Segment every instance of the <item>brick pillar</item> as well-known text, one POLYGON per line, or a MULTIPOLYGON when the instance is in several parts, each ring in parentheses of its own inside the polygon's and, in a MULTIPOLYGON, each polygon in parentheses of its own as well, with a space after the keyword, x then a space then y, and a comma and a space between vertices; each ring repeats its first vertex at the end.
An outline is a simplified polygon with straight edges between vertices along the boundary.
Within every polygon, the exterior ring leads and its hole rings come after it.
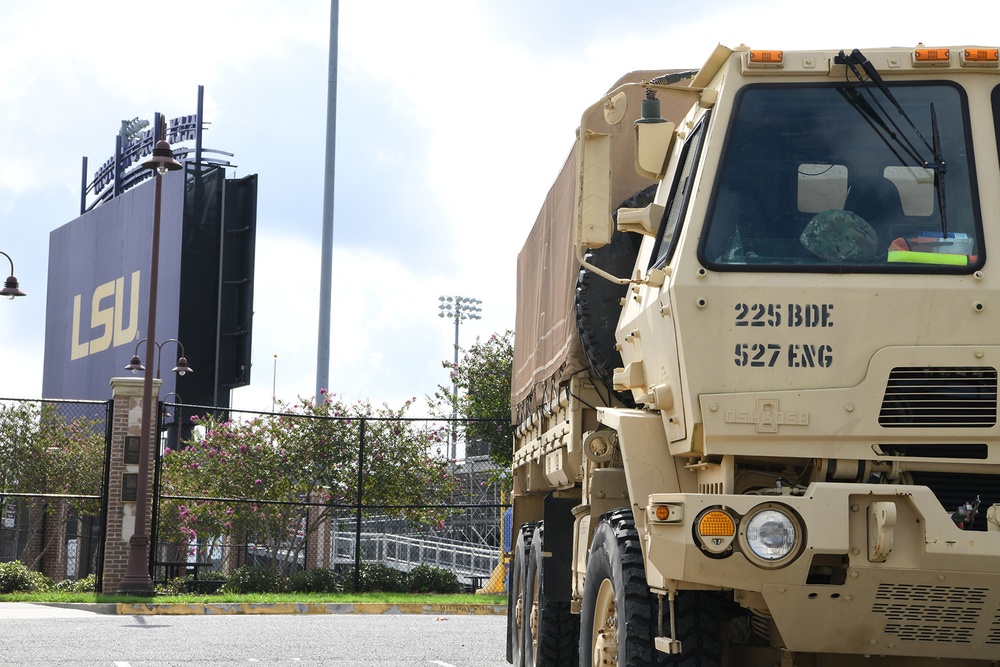
POLYGON ((35 569, 40 562, 44 545, 43 540, 46 528, 45 498, 28 498, 28 518, 27 522, 28 532, 27 541, 21 557, 22 562, 30 568, 35 569))
POLYGON ((41 564, 40 571, 54 581, 58 582, 67 578, 67 545, 66 541, 67 531, 66 519, 69 508, 68 501, 64 499, 49 499, 48 508, 49 512, 44 515, 45 533, 44 555, 41 564))
MULTIPOLYGON (((331 524, 328 516, 322 517, 325 508, 321 507, 309 506, 308 511, 308 527, 310 531, 307 543, 305 569, 322 568, 330 568, 331 562, 331 524)), ((315 500, 323 494, 313 494, 310 499, 315 500)))
MULTIPOLYGON (((120 377, 111 379, 112 394, 113 398, 111 455, 108 473, 109 477, 109 494, 105 533, 105 553, 103 570, 102 593, 114 594, 126 571, 129 549, 129 540, 136 530, 135 501, 122 501, 123 474, 138 474, 138 463, 125 463, 126 436, 138 438, 141 434, 143 399, 143 377, 120 377)), ((155 454, 152 450, 149 455, 148 488, 152 499, 152 483, 155 454)), ((151 447, 157 447, 155 406, 152 423, 151 447)), ((154 401, 158 401, 161 380, 153 379, 154 401)), ((147 505, 146 525, 148 529, 152 508, 151 500, 147 505)), ((150 535, 151 548, 155 548, 150 535)))

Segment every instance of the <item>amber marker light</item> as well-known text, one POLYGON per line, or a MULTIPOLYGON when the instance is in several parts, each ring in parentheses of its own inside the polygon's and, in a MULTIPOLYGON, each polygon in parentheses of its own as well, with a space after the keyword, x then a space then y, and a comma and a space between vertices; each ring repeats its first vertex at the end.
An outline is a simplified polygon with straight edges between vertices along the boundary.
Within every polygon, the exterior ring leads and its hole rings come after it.
POLYGON ((731 516, 722 510, 711 510, 699 517, 698 524, 698 530, 699 534, 705 537, 730 537, 735 535, 735 523, 731 516))
POLYGON ((783 61, 783 51, 779 50, 751 50, 749 53, 749 61, 751 64, 766 65, 780 65, 783 61))
POLYGON ((947 63, 950 59, 950 50, 945 48, 919 48, 914 51, 914 61, 917 63, 931 64, 940 63, 947 63))
POLYGON ((988 62, 993 63, 1000 62, 1000 49, 994 48, 979 48, 975 49, 965 49, 964 54, 965 60, 972 62, 988 62))
POLYGON ((978 67, 997 68, 1000 64, 1000 49, 989 47, 974 47, 961 50, 961 64, 966 67, 978 67))
POLYGON ((694 528, 695 536, 702 550, 711 557, 716 558, 726 557, 732 553, 732 547, 736 534, 736 521, 730 513, 721 508, 709 508, 704 511, 696 518, 694 528))

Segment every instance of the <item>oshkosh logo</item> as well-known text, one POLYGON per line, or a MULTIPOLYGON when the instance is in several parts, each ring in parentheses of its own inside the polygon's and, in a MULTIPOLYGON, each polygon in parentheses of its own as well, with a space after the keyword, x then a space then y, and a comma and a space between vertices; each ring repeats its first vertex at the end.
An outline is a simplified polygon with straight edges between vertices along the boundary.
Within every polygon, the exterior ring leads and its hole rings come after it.
POLYGON ((777 399, 757 399, 757 410, 747 409, 727 409, 724 413, 724 422, 734 424, 754 424, 758 433, 776 433, 781 425, 809 426, 809 412, 803 411, 779 411, 777 399))
POLYGON ((71 361, 106 350, 113 345, 116 347, 133 343, 137 335, 137 317, 139 301, 140 271, 134 271, 131 276, 128 305, 125 304, 126 292, 125 277, 121 277, 98 286, 94 291, 91 300, 90 328, 85 333, 88 340, 81 340, 81 314, 82 294, 75 295, 73 301, 73 310, 71 352, 71 361), (124 324, 127 313, 128 323, 124 324))

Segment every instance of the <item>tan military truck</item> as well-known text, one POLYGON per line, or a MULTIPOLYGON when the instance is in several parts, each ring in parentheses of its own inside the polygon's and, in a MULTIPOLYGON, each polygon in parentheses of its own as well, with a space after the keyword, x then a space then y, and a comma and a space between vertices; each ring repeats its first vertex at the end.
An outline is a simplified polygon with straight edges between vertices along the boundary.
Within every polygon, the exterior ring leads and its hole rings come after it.
POLYGON ((509 582, 508 660, 519 665, 880 666, 1000 665, 1000 427, 997 422, 997 370, 1000 364, 1000 276, 989 269, 987 243, 1000 235, 1000 55, 995 47, 918 47, 788 52, 718 47, 701 70, 634 72, 583 114, 575 148, 549 194, 518 260, 518 295, 512 405, 516 428, 513 474, 514 541, 509 582))

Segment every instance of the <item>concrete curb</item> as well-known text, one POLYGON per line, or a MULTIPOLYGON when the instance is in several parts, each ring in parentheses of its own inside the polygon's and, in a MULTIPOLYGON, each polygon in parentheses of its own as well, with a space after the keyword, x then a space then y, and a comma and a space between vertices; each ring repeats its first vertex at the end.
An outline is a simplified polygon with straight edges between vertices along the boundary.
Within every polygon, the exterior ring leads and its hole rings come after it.
POLYGON ((118 614, 118 604, 114 603, 42 603, 30 603, 37 604, 41 606, 86 611, 99 614, 111 615, 118 614))
POLYGON ((115 611, 98 613, 116 613, 120 615, 254 615, 277 614, 379 614, 390 615, 413 614, 455 615, 507 615, 506 605, 465 605, 402 603, 397 604, 381 603, 202 603, 186 604, 164 603, 119 603, 105 606, 116 607, 115 611))

